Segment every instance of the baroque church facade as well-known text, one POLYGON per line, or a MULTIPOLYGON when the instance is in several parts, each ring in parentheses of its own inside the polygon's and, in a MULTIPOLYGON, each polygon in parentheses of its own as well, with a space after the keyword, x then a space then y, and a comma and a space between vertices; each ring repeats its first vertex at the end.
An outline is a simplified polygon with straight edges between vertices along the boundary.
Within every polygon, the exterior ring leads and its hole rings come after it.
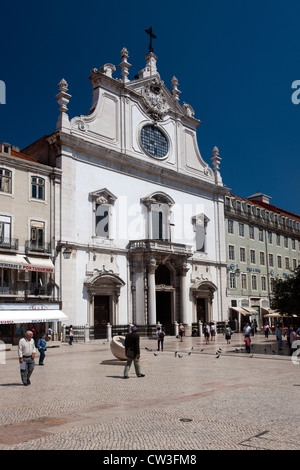
POLYGON ((224 224, 224 198, 228 190, 223 184, 219 170, 220 156, 217 148, 213 148, 211 168, 203 159, 198 148, 196 131, 201 122, 195 118, 192 106, 180 102, 177 78, 173 77, 170 91, 164 84, 157 69, 157 57, 149 46, 145 67, 133 80, 129 78, 128 50, 121 50, 120 78, 116 78, 116 67, 112 64, 104 64, 100 70, 92 69, 90 79, 93 91, 92 105, 88 115, 69 118, 67 106, 71 98, 65 79, 60 82, 57 98, 60 108, 56 129, 51 135, 44 137, 22 151, 41 162, 62 170, 61 193, 61 233, 56 234, 55 281, 60 287, 62 309, 69 319, 69 324, 97 326, 134 324, 141 325, 155 325, 159 322, 172 333, 172 325, 181 321, 189 332, 194 322, 224 321, 228 318, 226 299, 226 258, 224 224))

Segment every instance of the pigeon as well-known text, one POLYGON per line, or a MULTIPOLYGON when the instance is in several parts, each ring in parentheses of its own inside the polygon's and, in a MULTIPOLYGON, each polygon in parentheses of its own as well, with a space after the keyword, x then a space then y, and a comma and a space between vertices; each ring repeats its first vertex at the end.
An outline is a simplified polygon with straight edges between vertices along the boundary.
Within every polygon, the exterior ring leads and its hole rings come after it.
POLYGON ((204 349, 201 349, 201 353, 203 350, 204 349))
POLYGON ((217 358, 221 357, 220 356, 220 354, 215 357, 217 358))
POLYGON ((238 352, 240 351, 236 348, 235 347, 236 352, 238 352))
POLYGON ((177 355, 177 350, 175 353, 175 358, 177 355))
POLYGON ((189 352, 188 355, 191 355, 191 352, 189 352))
POLYGON ((158 356, 155 352, 154 355, 154 356, 158 356))
POLYGON ((249 356, 251 357, 249 358, 253 358, 253 354, 249 356))
POLYGON ((191 351, 194 349, 192 346, 191 351))
POLYGON ((145 346, 145 350, 152 352, 152 349, 150 349, 146 347, 145 346))
POLYGON ((267 349, 266 348, 264 349, 265 353, 267 353, 267 349))
POLYGON ((178 357, 181 358, 184 356, 178 354, 178 357))

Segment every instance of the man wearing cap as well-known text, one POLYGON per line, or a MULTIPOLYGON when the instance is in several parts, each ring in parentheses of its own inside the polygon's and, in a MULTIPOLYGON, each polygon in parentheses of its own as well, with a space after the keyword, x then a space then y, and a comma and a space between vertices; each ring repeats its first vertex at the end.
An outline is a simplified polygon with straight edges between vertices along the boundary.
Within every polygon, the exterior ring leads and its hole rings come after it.
POLYGON ((141 374, 140 365, 140 355, 139 336, 136 331, 138 329, 133 325, 131 328, 131 333, 127 334, 125 338, 125 350, 127 361, 124 371, 124 380, 129 378, 128 374, 133 361, 134 363, 135 370, 137 377, 143 377, 146 375, 141 374))

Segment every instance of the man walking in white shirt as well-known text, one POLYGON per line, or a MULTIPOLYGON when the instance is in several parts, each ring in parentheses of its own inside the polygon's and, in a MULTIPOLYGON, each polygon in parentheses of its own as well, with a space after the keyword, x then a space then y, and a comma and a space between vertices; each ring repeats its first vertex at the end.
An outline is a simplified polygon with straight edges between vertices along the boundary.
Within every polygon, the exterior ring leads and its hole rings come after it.
POLYGON ((35 344, 33 338, 33 334, 30 330, 25 333, 25 338, 23 338, 19 341, 18 350, 19 359, 20 365, 20 369, 22 381, 25 386, 30 385, 30 377, 34 369, 35 365, 35 360, 34 362, 36 351, 35 344))

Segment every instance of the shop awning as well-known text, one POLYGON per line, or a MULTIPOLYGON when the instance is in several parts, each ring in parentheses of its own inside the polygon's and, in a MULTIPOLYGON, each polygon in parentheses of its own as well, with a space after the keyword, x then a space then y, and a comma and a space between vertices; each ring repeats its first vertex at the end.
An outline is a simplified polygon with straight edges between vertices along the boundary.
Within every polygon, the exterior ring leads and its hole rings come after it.
POLYGON ((54 271, 54 266, 50 258, 41 258, 27 257, 24 259, 28 262, 23 266, 23 270, 30 271, 46 272, 53 273, 54 271))
POLYGON ((8 255, 0 255, 0 268, 15 269, 26 271, 44 272, 53 273, 54 271, 54 266, 50 258, 34 257, 29 257, 16 254, 12 255, 6 254, 8 255))
POLYGON ((5 254, 1 254, 0 257, 0 268, 17 269, 23 269, 23 264, 28 264, 25 260, 23 256, 15 254, 13 255, 5 254))
POLYGON ((60 321, 64 321, 69 318, 60 310, 43 309, 41 310, 37 309, 25 310, 17 309, 15 310, 11 309, 5 310, 0 308, 0 324, 7 324, 28 323, 32 323, 60 321))
POLYGON ((246 313, 245 310, 243 308, 239 307, 231 307, 229 308, 237 312, 242 314, 243 315, 248 315, 247 311, 246 313))
POLYGON ((257 315, 258 313, 258 311, 252 308, 246 307, 244 307, 244 309, 248 315, 255 314, 257 315))

